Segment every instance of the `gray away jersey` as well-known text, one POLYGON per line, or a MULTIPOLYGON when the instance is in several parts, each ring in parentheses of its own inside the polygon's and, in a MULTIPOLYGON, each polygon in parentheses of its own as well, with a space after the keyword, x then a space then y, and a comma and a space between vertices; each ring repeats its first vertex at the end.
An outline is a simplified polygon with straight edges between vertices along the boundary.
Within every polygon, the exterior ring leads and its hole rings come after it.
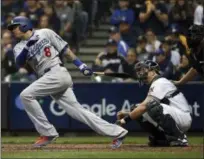
MULTIPOLYGON (((151 84, 148 95, 152 96, 160 100, 161 100, 166 96, 167 96, 173 92, 176 91, 177 88, 176 87, 172 82, 165 78, 159 78, 151 84)), ((180 110, 184 111, 185 112, 191 112, 191 108, 183 94, 184 93, 179 93, 179 94, 173 97, 174 98, 169 98, 170 102, 170 106, 175 107, 180 110)))
MULTIPOLYGON (((35 30, 33 35, 31 36, 36 36, 40 39, 35 44, 28 49, 29 52, 27 56, 27 62, 34 70, 39 76, 42 76, 44 74, 44 70, 48 68, 50 68, 58 64, 62 63, 59 57, 59 53, 69 44, 66 42, 58 35, 53 31, 49 29, 38 29, 40 30, 35 30)), ((27 40, 22 40, 14 47, 14 50, 15 60, 17 57, 21 52, 25 46, 27 42, 27 40)))

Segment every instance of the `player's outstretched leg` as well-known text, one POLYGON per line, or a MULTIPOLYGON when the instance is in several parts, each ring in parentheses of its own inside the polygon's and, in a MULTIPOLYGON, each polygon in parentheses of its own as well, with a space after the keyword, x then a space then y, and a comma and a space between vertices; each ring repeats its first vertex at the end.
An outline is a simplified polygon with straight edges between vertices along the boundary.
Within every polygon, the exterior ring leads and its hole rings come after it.
POLYGON ((118 146, 119 148, 122 143, 124 138, 128 132, 127 130, 117 125, 113 124, 110 123, 104 120, 93 113, 87 110, 80 105, 77 100, 72 89, 70 88, 66 89, 68 90, 61 96, 60 94, 60 97, 54 96, 53 97, 57 103, 65 109, 68 114, 69 115, 73 118, 87 125, 92 129, 99 134, 104 135, 115 138, 116 139, 120 139, 120 142, 116 143, 116 149, 118 146))
POLYGON ((36 147, 40 147, 45 146, 50 143, 58 137, 58 134, 55 128, 52 124, 50 124, 41 107, 36 99, 32 96, 31 97, 30 91, 32 91, 31 87, 27 87, 20 95, 22 101, 25 107, 25 110, 30 118, 39 134, 41 135, 39 139, 37 139, 37 140, 33 146, 36 147))
POLYGON ((22 92, 20 95, 22 101, 25 107, 25 110, 30 118, 41 137, 40 137, 33 146, 38 147, 45 146, 50 143, 58 137, 58 134, 54 126, 49 122, 36 98, 48 96, 51 94, 54 94, 65 91, 68 86, 72 84, 70 75, 67 73, 66 69, 59 66, 60 67, 56 67, 34 82, 30 85, 24 90, 22 92))

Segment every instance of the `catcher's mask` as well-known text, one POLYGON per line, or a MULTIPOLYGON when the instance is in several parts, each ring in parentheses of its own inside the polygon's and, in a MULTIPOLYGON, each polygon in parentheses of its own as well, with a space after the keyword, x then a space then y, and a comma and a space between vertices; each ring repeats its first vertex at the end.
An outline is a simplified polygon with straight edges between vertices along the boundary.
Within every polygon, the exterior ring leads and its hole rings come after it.
POLYGON ((193 25, 188 29, 187 42, 189 47, 192 48, 193 48, 199 45, 202 40, 204 36, 204 25, 193 25))
POLYGON ((138 80, 141 85, 145 83, 147 83, 148 72, 150 71, 154 71, 158 74, 160 74, 159 71, 160 69, 158 64, 157 63, 150 60, 145 60, 147 61, 142 61, 138 62, 135 66, 135 70, 136 76, 138 80))

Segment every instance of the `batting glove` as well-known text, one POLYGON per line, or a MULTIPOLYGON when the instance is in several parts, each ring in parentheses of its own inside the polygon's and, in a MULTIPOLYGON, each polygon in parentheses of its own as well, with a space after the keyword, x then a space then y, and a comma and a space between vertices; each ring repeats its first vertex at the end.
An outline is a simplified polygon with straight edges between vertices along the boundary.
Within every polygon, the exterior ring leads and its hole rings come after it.
POLYGON ((93 72, 90 68, 88 68, 86 64, 83 64, 79 67, 81 72, 86 76, 90 76, 94 73, 93 72))
POLYGON ((80 70, 85 76, 90 76, 94 73, 93 72, 86 64, 82 63, 79 59, 75 59, 73 62, 80 70))

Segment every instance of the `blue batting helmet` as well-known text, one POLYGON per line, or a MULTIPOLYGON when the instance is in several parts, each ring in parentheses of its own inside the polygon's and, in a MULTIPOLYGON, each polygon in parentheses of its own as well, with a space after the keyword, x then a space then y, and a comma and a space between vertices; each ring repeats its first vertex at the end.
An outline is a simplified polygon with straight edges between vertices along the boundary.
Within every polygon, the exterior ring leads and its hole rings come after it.
POLYGON ((26 18, 28 17, 20 16, 18 16, 12 19, 10 24, 7 26, 8 30, 13 30, 15 26, 16 26, 20 25, 19 26, 20 31, 24 32, 28 32, 26 31, 33 29, 32 23, 31 23, 30 19, 26 18))

